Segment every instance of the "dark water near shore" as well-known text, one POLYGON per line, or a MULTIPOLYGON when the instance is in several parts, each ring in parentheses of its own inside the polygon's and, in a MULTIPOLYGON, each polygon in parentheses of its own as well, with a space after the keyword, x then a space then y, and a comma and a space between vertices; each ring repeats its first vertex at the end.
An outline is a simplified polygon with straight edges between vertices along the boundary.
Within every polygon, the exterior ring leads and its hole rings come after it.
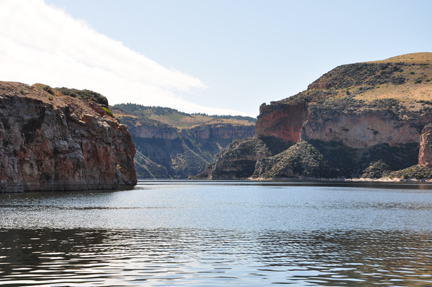
POLYGON ((223 285, 260 286, 275 284, 292 284, 296 286, 366 286, 375 285, 402 286, 432 286, 432 186, 412 184, 397 185, 369 184, 217 182, 141 182, 133 191, 0 194, 0 286, 219 286, 223 285))

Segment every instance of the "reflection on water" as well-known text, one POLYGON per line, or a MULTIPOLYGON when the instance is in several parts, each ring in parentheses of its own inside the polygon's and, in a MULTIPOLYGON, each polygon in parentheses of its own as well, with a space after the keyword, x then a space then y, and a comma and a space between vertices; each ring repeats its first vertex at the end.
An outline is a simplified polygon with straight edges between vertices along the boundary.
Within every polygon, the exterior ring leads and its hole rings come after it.
POLYGON ((0 194, 0 286, 137 286, 146 284, 150 286, 219 286, 225 284, 248 286, 260 286, 274 284, 291 284, 303 286, 363 286, 378 285, 423 286, 432 285, 432 191, 429 186, 414 186, 355 185, 259 183, 228 183, 153 182, 140 184, 135 190, 115 192, 101 192, 0 194))
POLYGON ((291 283, 299 285, 346 286, 369 285, 375 283, 395 285, 432 285, 431 233, 373 232, 322 232, 318 231, 306 232, 273 231, 261 232, 240 232, 224 230, 167 229, 122 230, 24 230, 10 229, 0 231, 0 285, 12 286, 73 284, 82 286, 103 285, 125 286, 146 283, 153 285, 216 286, 226 283, 248 286, 259 286, 275 283, 291 283))

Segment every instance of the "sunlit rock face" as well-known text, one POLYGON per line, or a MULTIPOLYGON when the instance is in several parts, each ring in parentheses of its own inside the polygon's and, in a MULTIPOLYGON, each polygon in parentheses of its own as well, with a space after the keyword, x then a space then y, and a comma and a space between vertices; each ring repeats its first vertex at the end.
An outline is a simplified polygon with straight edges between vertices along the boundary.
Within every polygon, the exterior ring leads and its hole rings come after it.
POLYGON ((308 117, 308 109, 306 103, 300 103, 286 104, 273 102, 269 105, 263 104, 260 108, 260 113, 257 120, 256 127, 256 137, 273 136, 283 139, 287 141, 296 142, 299 140, 301 130, 304 123, 308 117))
POLYGON ((217 124, 208 124, 202 125, 188 129, 181 129, 181 135, 186 138, 197 139, 207 139, 211 138, 224 140, 228 139, 232 141, 237 139, 241 139, 249 137, 253 137, 255 134, 255 125, 239 125, 223 123, 219 123, 217 124))
POLYGON ((432 167, 432 124, 428 124, 423 128, 420 143, 419 160, 418 158, 419 164, 428 167, 432 167))
POLYGON ((432 121, 432 115, 429 111, 431 107, 419 105, 411 110, 399 104, 392 106, 385 104, 383 107, 372 104, 353 103, 353 106, 345 106, 339 107, 334 104, 331 110, 324 104, 311 104, 309 107, 310 112, 308 118, 304 123, 300 139, 303 140, 318 140, 326 142, 340 142, 347 147, 356 148, 361 148, 373 146, 379 144, 386 144, 393 146, 410 143, 420 143, 420 132, 424 125, 432 121))
POLYGON ((0 82, 0 191, 5 192, 38 191, 51 190, 89 190, 112 189, 137 184, 133 158, 135 153, 134 143, 126 125, 120 124, 118 120, 110 116, 102 109, 100 105, 90 100, 80 99, 58 94, 51 94, 36 87, 14 82, 0 82))

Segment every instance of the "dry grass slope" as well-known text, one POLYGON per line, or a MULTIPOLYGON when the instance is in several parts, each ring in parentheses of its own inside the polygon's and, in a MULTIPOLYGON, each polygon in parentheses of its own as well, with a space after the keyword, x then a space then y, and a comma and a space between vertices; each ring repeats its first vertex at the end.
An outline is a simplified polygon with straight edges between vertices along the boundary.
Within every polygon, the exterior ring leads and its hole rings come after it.
POLYGON ((405 106, 410 107, 420 101, 432 101, 432 53, 416 53, 397 56, 385 60, 351 64, 339 66, 325 74, 311 84, 306 91, 280 101, 281 103, 288 102, 293 102, 306 100, 312 102, 344 98, 348 96, 353 97, 358 100, 362 100, 368 103, 374 100, 381 99, 397 99, 405 106))

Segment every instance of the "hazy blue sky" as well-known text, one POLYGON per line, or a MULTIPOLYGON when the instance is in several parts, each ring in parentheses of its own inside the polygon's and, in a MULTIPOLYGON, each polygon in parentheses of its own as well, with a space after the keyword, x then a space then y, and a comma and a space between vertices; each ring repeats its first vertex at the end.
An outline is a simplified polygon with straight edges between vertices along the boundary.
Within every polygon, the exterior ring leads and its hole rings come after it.
MULTIPOLYGON (((117 41, 171 71, 178 71, 190 81, 188 88, 171 91, 187 103, 197 103, 196 108, 203 107, 216 108, 215 112, 223 113, 227 110, 257 116, 260 103, 283 99, 305 89, 309 83, 336 66, 349 63, 383 59, 402 54, 432 51, 432 19, 430 15, 432 8, 432 1, 294 1, 186 0, 110 0, 45 0, 46 4, 60 8, 75 19, 81 19, 97 32, 117 41)), ((140 103, 145 104, 150 94, 146 94, 140 103)), ((173 103, 173 107, 182 109, 182 105, 173 103)), ((202 108, 206 113, 214 110, 202 108)), ((168 101, 160 105, 169 105, 168 101)))

